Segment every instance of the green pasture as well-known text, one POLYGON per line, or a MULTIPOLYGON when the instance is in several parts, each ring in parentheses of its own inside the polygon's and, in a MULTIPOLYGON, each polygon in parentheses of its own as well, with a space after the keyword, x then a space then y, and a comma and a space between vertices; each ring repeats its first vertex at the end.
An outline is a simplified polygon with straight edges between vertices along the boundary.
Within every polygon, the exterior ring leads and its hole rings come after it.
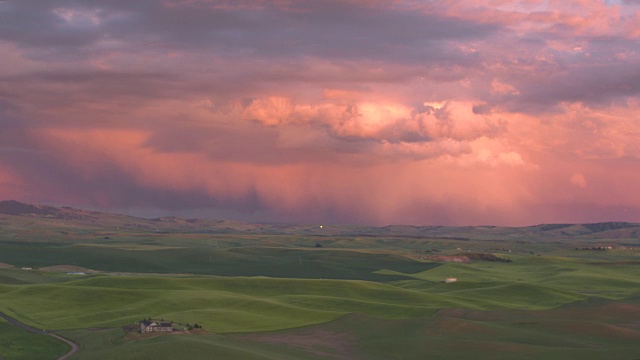
POLYGON ((264 360, 327 359, 299 349, 295 349, 289 346, 254 343, 230 338, 222 335, 212 334, 190 335, 169 335, 152 338, 146 338, 134 335, 127 338, 121 328, 113 329, 73 330, 60 332, 65 336, 75 339, 83 345, 83 350, 73 357, 74 360, 135 359, 181 359, 185 358, 197 360, 222 359, 231 360, 264 360))
MULTIPOLYGON (((478 359, 640 359, 640 313, 640 251, 632 249, 604 251, 574 250, 615 241, 607 238, 570 237, 587 233, 588 227, 557 225, 545 228, 550 236, 526 240, 535 229, 518 230, 489 227, 461 228, 379 228, 381 234, 388 230, 390 236, 322 235, 316 227, 290 229, 270 227, 262 233, 218 234, 178 232, 151 220, 120 229, 121 223, 134 220, 113 220, 113 227, 67 225, 52 219, 45 226, 25 217, 23 227, 5 223, 0 234, 0 261, 16 267, 0 269, 0 310, 35 327, 59 332, 79 342, 82 350, 72 359, 165 359, 172 358, 211 359, 305 359, 328 358, 377 359, 471 358, 478 359), (146 337, 124 333, 122 326, 149 317, 205 326, 207 333, 146 337), (474 261, 467 263, 429 261, 429 255, 460 255, 471 252, 492 253, 513 262, 474 261), (98 274, 76 275, 38 269, 57 265, 69 265, 96 270, 98 274), (447 277, 456 277, 458 282, 443 284, 447 277), (415 234, 430 234, 423 239, 415 234)), ((9 359, 45 358, 30 351, 47 351, 53 360, 67 345, 0 322, 0 354, 9 359)), ((637 238, 621 239, 622 243, 636 243, 637 238)), ((326 227, 336 233, 345 229, 326 227)))
POLYGON ((70 350, 68 345, 54 339, 48 336, 39 334, 32 333, 12 325, 2 318, 0 318, 0 359, 13 360, 29 360, 54 359, 66 353, 70 350))
MULTIPOLYGON (((562 258, 534 256, 517 258, 511 263, 486 262, 438 264, 415 262, 426 270, 413 273, 384 269, 376 270, 382 278, 403 279, 384 283, 361 280, 274 278, 268 277, 246 277, 110 275, 83 275, 50 274, 16 269, 0 269, 0 303, 6 312, 34 326, 49 329, 70 329, 92 327, 113 327, 149 317, 202 324, 212 331, 219 333, 270 331, 307 326, 332 321, 348 314, 358 314, 387 319, 404 319, 428 317, 443 308, 460 308, 482 310, 505 309, 550 309, 593 298, 624 300, 638 293, 640 288, 640 268, 632 263, 604 266, 598 262, 562 258), (459 279, 456 283, 445 284, 441 281, 450 275, 459 279)), ((335 252, 336 257, 344 262, 343 266, 361 261, 360 253, 352 253, 354 258, 351 263, 344 252, 335 252)), ((287 250, 297 255, 297 250, 287 250)))
MULTIPOLYGON (((397 319, 383 319, 354 315, 317 327, 323 332, 353 335, 351 341, 361 359, 485 359, 555 359, 559 360, 576 359, 636 359, 640 351, 640 328, 628 321, 639 315, 640 307, 625 311, 622 306, 608 304, 606 305, 586 306, 579 309, 563 307, 554 309, 533 311, 511 310, 478 311, 470 310, 444 310, 429 318, 397 319)), ((294 331, 281 332, 287 334, 294 331)))
POLYGON ((458 305, 459 301, 449 301, 426 293, 413 291, 379 283, 359 281, 280 279, 264 278, 170 278, 114 276, 100 276, 82 280, 76 280, 60 284, 4 285, 0 294, 0 302, 6 307, 7 313, 35 326, 47 329, 68 329, 88 327, 107 327, 130 323, 145 317, 163 318, 183 322, 198 323, 213 331, 223 333, 257 331, 269 331, 304 326, 326 322, 354 312, 383 317, 409 317, 431 315, 438 307, 458 305))
POLYGON ((595 295, 615 299, 624 299, 639 291, 640 287, 640 264, 634 262, 616 261, 605 262, 571 258, 539 256, 525 257, 519 256, 511 263, 477 262, 469 264, 448 263, 434 269, 414 274, 405 274, 420 280, 435 282, 445 277, 454 277, 459 278, 460 282, 451 284, 447 287, 439 287, 433 291, 449 290, 462 291, 477 289, 490 289, 496 290, 493 295, 498 295, 501 288, 510 287, 534 286, 555 291, 556 293, 581 294, 595 295))
POLYGON ((167 335, 155 338, 145 338, 139 335, 126 336, 121 329, 68 330, 61 333, 82 343, 86 351, 79 353, 77 359, 110 359, 173 358, 185 356, 196 359, 220 358, 231 359, 315 359, 319 358, 354 359, 423 359, 427 358, 448 359, 555 359, 559 360, 598 359, 636 359, 639 349, 637 342, 640 338, 640 331, 628 322, 638 316, 640 308, 632 308, 625 304, 606 301, 602 303, 585 303, 579 306, 533 311, 511 310, 482 311, 454 309, 441 311, 427 318, 389 319, 354 314, 320 325, 274 332, 246 334, 167 335))
POLYGON ((311 278, 354 279, 376 281, 388 281, 401 278, 401 276, 379 274, 374 271, 381 269, 389 269, 403 273, 414 273, 438 266, 438 263, 420 262, 395 254, 343 250, 268 248, 242 247, 226 249, 219 249, 212 247, 177 248, 141 251, 139 245, 130 250, 104 246, 80 246, 64 244, 51 244, 31 243, 27 245, 1 243, 0 262, 7 262, 19 267, 31 267, 36 268, 63 264, 84 267, 96 270, 115 272, 154 273, 183 273, 228 276, 263 276, 289 278, 311 278))

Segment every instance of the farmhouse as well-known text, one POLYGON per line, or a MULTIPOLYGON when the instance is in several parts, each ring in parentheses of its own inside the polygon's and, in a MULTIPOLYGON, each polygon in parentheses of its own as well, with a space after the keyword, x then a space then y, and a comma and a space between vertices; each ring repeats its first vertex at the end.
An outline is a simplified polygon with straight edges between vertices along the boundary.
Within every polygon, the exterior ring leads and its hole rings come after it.
POLYGON ((443 283, 450 283, 457 282, 457 278, 450 277, 443 280, 443 283))
POLYGON ((140 323, 140 329, 141 333, 158 332, 169 332, 173 331, 172 323, 171 322, 167 322, 157 323, 157 322, 145 320, 140 323))

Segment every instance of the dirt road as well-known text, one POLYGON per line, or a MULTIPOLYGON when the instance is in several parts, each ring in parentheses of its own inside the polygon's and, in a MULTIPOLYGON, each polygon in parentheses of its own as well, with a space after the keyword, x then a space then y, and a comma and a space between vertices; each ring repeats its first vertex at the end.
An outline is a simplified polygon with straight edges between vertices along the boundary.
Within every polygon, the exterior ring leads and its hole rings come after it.
POLYGON ((69 339, 53 333, 48 332, 44 330, 37 329, 23 323, 9 316, 2 312, 0 312, 0 316, 6 320, 11 324, 18 327, 31 332, 39 334, 47 335, 64 342, 70 345, 72 348, 70 352, 58 358, 58 360, 65 360, 77 352, 79 348, 77 344, 69 339))

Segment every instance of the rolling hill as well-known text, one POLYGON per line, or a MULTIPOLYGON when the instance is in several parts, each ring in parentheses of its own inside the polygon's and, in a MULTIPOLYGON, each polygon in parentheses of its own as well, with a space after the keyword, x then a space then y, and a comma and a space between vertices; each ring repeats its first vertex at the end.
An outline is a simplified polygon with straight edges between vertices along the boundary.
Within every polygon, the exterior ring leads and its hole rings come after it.
POLYGON ((446 226, 426 226, 392 225, 380 227, 357 225, 310 225, 259 223, 248 223, 235 221, 187 218, 170 216, 151 219, 65 207, 27 204, 12 200, 0 201, 0 221, 15 223, 28 222, 49 229, 69 227, 103 228, 114 228, 121 230, 153 232, 160 233, 164 232, 206 234, 234 234, 293 235, 327 237, 382 237, 415 238, 425 239, 432 238, 456 240, 534 240, 543 238, 547 241, 573 239, 595 240, 622 239, 640 240, 640 223, 618 222, 611 222, 580 224, 545 224, 523 227, 471 226, 458 227, 446 226))

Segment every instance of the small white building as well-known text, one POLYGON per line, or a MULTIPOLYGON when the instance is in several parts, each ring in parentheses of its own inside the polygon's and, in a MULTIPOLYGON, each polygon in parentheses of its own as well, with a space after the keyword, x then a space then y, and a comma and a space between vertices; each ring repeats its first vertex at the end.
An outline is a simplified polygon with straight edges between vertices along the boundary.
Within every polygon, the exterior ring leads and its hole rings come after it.
POLYGON ((452 283, 457 282, 457 278, 449 277, 444 280, 443 279, 443 283, 452 283))

